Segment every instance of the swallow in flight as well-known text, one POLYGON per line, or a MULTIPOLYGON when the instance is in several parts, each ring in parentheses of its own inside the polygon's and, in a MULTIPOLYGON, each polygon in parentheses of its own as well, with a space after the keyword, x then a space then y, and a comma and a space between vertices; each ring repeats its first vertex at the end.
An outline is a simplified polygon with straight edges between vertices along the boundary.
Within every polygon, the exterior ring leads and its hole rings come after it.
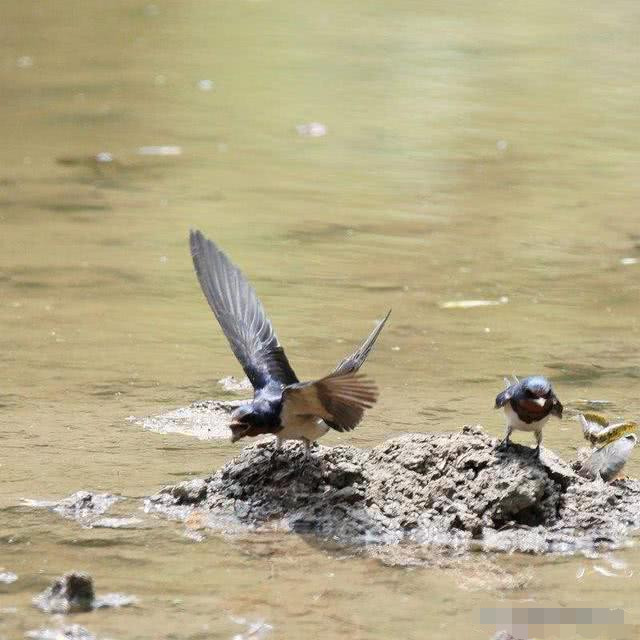
POLYGON ((361 421, 365 410, 372 407, 378 399, 378 390, 373 381, 357 372, 365 361, 390 314, 380 321, 369 336, 356 351, 341 362, 334 371, 319 379, 307 382, 299 382, 253 288, 241 272, 216 245, 196 229, 190 232, 190 247, 195 270, 206 299, 221 327, 234 354, 243 368, 254 389, 254 400, 240 406, 233 412, 230 425, 232 443, 245 437, 273 434, 277 437, 277 450, 286 439, 304 442, 306 459, 310 457, 310 445, 331 429, 341 432, 353 430, 361 421))

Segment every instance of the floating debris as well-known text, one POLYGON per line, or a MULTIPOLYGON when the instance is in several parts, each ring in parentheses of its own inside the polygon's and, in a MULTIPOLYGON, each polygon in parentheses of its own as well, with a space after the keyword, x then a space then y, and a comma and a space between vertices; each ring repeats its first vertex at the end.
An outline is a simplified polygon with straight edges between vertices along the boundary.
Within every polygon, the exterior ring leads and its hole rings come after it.
POLYGON ((111 153, 107 152, 101 152, 97 154, 96 153, 95 159, 97 162, 102 163, 110 163, 113 161, 113 157, 111 153))
POLYGON ((7 584, 11 584, 16 581, 18 577, 15 573, 6 571, 2 571, 4 572, 0 572, 0 583, 7 584))
POLYGON ((509 146, 508 142, 506 140, 502 139, 496 142, 496 146, 497 150, 503 152, 507 150, 509 146))
POLYGON ((19 68, 28 68, 33 66, 34 64, 33 58, 30 56, 22 56, 17 59, 16 64, 19 68))
POLYGON ((327 128, 324 124, 317 122, 311 122, 304 124, 296 125, 296 129, 297 133, 301 136, 308 137, 321 137, 327 135, 327 128))
POLYGON ((203 79, 199 81, 198 81, 197 85, 199 90, 204 91, 210 91, 214 89, 214 82, 208 79, 203 79))
POLYGON ((138 155, 163 156, 177 156, 182 154, 182 149, 180 146, 170 145, 160 145, 156 146, 153 145, 149 146, 143 146, 138 148, 138 155))
POLYGON ((443 302, 439 304, 439 307, 443 309, 466 309, 479 307, 496 306, 508 303, 510 299, 506 296, 502 296, 497 300, 459 300, 443 302))
POLYGON ((621 258, 620 263, 625 266, 634 265, 640 263, 640 258, 632 257, 621 258))

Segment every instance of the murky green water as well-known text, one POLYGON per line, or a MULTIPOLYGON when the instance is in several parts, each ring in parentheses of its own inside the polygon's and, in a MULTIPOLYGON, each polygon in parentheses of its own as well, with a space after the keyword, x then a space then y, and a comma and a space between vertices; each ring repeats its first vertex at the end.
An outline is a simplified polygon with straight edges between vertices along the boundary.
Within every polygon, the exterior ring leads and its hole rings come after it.
MULTIPOLYGON (((116 638, 488 638, 493 630, 478 623, 480 608, 517 606, 624 607, 629 625, 640 625, 640 553, 633 549, 605 558, 495 557, 438 569, 398 570, 287 535, 193 541, 169 523, 138 530, 83 529, 50 513, 17 508, 21 498, 59 498, 79 489, 107 490, 138 498, 191 474, 204 475, 234 455, 239 446, 142 432, 125 418, 159 412, 219 393, 215 380, 240 371, 201 296, 185 243, 189 226, 199 227, 223 246, 254 282, 299 373, 306 378, 328 371, 391 305, 394 315, 367 367, 383 391, 380 403, 353 435, 330 434, 323 442, 370 446, 405 431, 449 430, 478 421, 498 436, 503 421, 490 407, 505 374, 547 373, 567 406, 606 399, 611 416, 640 416, 640 263, 638 170, 640 80, 637 3, 379 2, 211 1, 5 3, 0 4, 0 445, 0 566, 19 575, 17 583, 0 587, 0 638, 20 638, 26 630, 54 623, 30 606, 30 598, 55 576, 74 567, 94 574, 99 592, 119 591, 139 596, 138 607, 79 615, 73 619, 99 635, 116 638), (468 309, 441 308, 447 301, 503 298, 506 304, 468 309), (324 123, 326 136, 299 136, 297 124, 324 123), (141 155, 140 147, 173 146, 174 155, 141 155)), ((567 458, 580 443, 577 422, 549 423, 544 443, 567 458)), ((590 637, 638 638, 637 626, 616 633, 597 628, 590 637)), ((547 637, 587 637, 587 629, 547 629, 547 637)), ((640 474, 640 453, 627 468, 631 475, 640 474)))

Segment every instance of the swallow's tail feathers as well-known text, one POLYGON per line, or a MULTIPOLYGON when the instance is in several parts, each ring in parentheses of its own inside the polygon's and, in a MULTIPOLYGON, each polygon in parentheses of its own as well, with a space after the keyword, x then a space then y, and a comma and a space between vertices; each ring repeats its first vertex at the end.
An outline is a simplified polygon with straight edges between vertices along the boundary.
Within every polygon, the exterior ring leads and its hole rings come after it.
POLYGON ((391 308, 385 316, 376 326, 364 342, 359 346, 357 350, 342 360, 335 370, 333 374, 340 374, 353 373, 357 372, 366 360, 391 313, 391 308))
POLYGON ((283 392, 283 413, 301 416, 314 416, 322 419, 332 428, 338 431, 349 431, 354 429, 362 419, 365 409, 371 408, 376 402, 378 398, 378 389, 372 380, 360 374, 350 373, 334 373, 317 381, 296 384, 286 387, 283 392))

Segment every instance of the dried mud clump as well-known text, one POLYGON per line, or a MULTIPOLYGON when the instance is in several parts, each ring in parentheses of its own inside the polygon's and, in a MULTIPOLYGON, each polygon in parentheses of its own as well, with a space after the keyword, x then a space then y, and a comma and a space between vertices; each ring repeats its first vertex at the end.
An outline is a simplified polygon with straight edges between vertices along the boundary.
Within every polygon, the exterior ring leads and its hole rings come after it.
POLYGON ((506 452, 494 452, 496 442, 479 427, 465 427, 458 433, 415 434, 394 438, 369 451, 347 446, 314 448, 310 462, 304 460, 301 446, 293 442, 277 453, 272 442, 264 442, 244 448, 238 457, 209 477, 166 487, 145 501, 146 510, 189 522, 196 518, 206 526, 227 530, 234 526, 255 528, 276 527, 329 539, 346 545, 378 545, 401 543, 407 547, 537 553, 564 552, 622 545, 640 524, 640 483, 631 479, 609 485, 591 482, 577 476, 571 467, 546 449, 539 460, 532 457, 530 448, 514 445, 506 452))

